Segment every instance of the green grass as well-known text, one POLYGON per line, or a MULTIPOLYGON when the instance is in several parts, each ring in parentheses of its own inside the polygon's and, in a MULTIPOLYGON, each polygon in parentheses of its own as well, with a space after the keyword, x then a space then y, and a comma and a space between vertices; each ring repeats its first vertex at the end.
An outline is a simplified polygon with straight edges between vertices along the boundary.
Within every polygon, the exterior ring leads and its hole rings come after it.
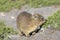
POLYGON ((18 10, 21 6, 26 4, 32 7, 39 7, 39 5, 43 6, 56 5, 60 5, 60 0, 0 0, 0 11, 7 11, 11 10, 14 6, 14 8, 18 8, 18 10))
POLYGON ((4 40, 7 36, 8 35, 13 35, 17 33, 17 32, 14 31, 13 28, 8 26, 4 24, 5 23, 0 21, 0 40, 4 40))
POLYGON ((56 5, 60 5, 60 0, 29 0, 31 1, 27 1, 29 2, 28 5, 35 7, 39 7, 39 5, 44 6, 56 5))
POLYGON ((42 26, 46 28, 50 25, 51 25, 51 27, 55 29, 60 30, 60 9, 59 11, 48 17, 47 22, 42 26))

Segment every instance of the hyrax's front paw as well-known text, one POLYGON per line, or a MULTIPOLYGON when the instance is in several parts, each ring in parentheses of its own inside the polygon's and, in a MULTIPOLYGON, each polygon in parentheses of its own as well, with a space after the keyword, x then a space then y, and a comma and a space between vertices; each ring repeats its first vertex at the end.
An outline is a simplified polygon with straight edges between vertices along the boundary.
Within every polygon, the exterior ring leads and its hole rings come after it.
POLYGON ((33 32, 32 35, 35 35, 36 33, 37 32, 33 32))
POLYGON ((30 35, 29 34, 25 34, 26 37, 30 37, 30 35))
POLYGON ((20 31, 19 34, 21 37, 23 35, 20 31))

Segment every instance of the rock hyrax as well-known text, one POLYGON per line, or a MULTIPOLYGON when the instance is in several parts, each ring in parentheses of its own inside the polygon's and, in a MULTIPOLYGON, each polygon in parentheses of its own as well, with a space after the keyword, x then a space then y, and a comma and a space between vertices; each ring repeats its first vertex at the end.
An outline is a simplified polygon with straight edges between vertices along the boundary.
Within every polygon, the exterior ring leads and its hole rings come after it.
POLYGON ((19 34, 21 35, 22 34, 26 34, 24 35, 29 36, 29 32, 30 33, 34 31, 41 25, 45 22, 45 20, 43 16, 39 14, 36 13, 32 15, 32 14, 29 13, 24 11, 25 12, 21 12, 17 17, 17 21, 16 19, 17 23, 17 27, 19 30, 19 34))

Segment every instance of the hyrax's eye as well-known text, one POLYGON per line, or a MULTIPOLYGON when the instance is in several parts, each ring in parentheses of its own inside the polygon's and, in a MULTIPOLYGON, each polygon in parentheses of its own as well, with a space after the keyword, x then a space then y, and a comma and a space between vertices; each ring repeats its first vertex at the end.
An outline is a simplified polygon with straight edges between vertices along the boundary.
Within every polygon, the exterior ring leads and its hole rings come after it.
POLYGON ((40 18, 42 22, 44 19, 43 17, 40 18))

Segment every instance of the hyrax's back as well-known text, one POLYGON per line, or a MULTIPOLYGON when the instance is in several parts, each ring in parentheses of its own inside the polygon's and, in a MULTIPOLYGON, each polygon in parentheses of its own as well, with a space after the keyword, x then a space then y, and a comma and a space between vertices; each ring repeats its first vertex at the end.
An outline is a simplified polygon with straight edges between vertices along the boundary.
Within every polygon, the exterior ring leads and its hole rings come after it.
POLYGON ((25 35, 28 31, 29 30, 31 30, 29 25, 31 24, 32 19, 32 15, 31 14, 26 12, 23 12, 19 14, 17 18, 17 26, 21 33, 22 31, 25 35))

